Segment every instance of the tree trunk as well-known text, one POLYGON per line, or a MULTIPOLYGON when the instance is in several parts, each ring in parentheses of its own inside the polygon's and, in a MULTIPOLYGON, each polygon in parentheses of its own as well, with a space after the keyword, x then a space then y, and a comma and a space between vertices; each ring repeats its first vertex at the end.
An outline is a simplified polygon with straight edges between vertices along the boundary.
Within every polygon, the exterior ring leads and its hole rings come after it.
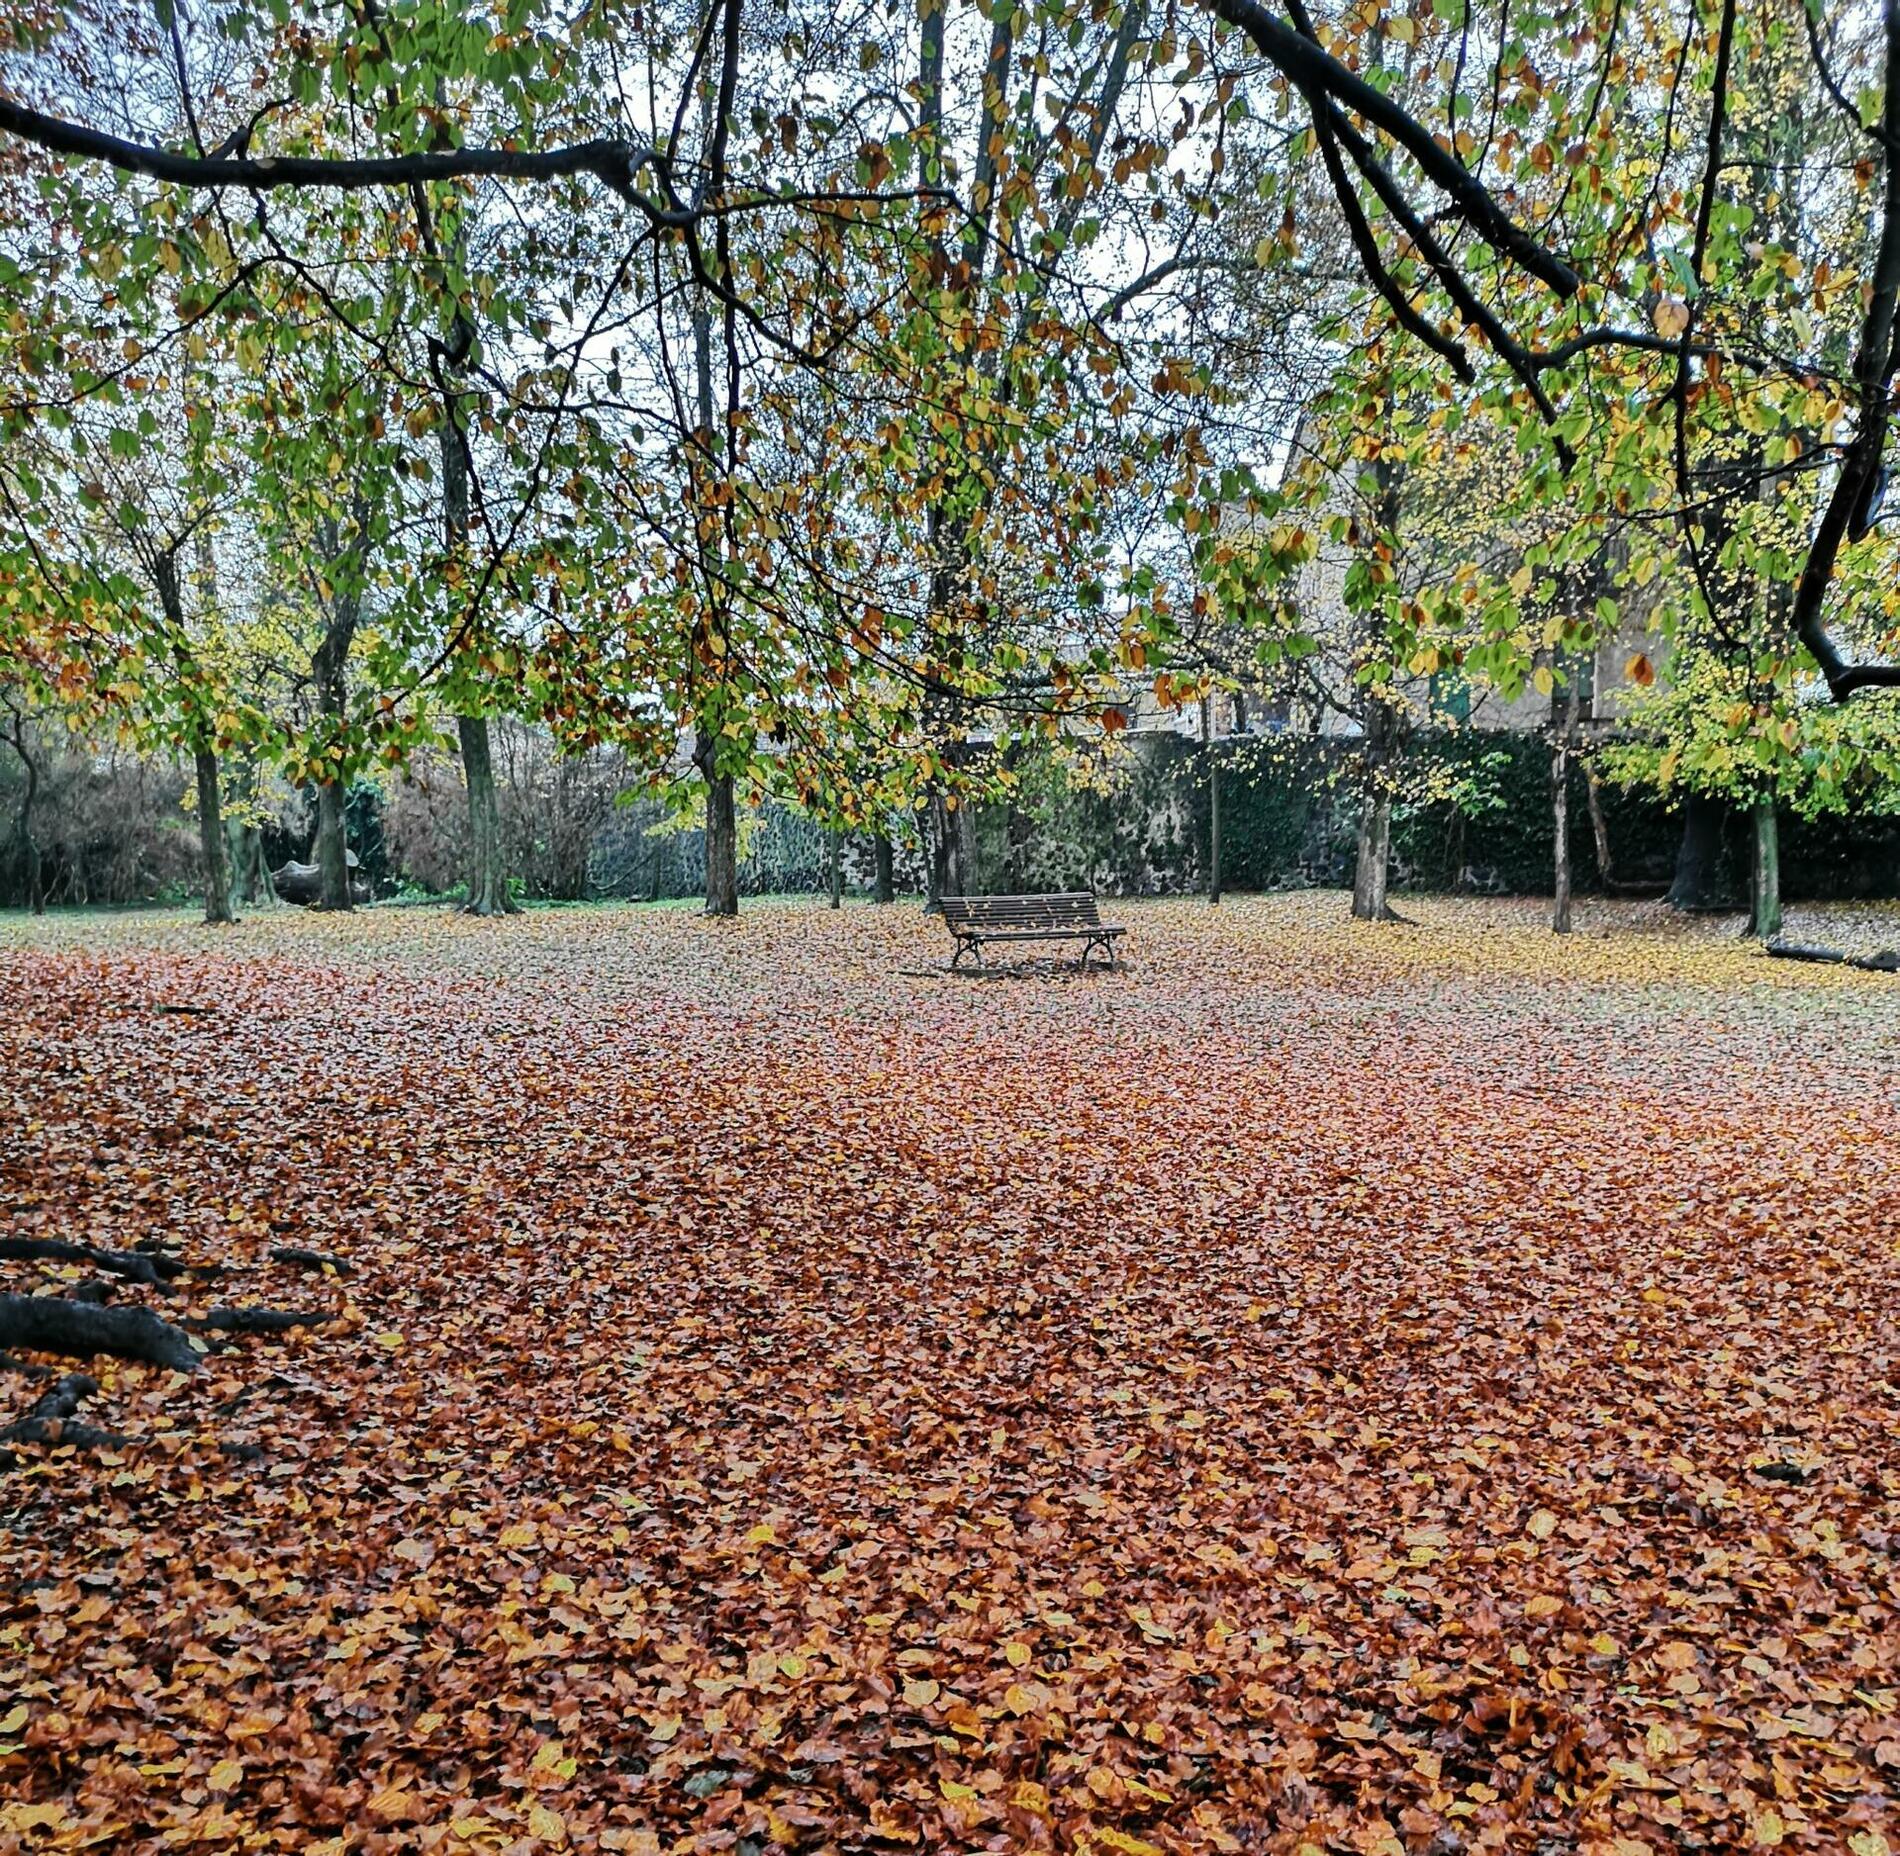
MULTIPOLYGON (((361 610, 361 588, 351 583, 332 592, 323 635, 311 659, 319 713, 328 725, 328 738, 324 743, 332 768, 340 768, 347 727, 347 690, 348 660, 361 610)), ((320 873, 317 909, 348 911, 353 908, 344 814, 344 792, 340 778, 333 777, 318 787, 318 819, 314 857, 320 873)), ((340 517, 326 517, 321 538, 332 575, 353 579, 363 565, 360 552, 366 545, 368 515, 359 496, 354 512, 354 538, 345 546, 340 517)))
POLYGON ((456 718, 468 807, 469 841, 465 912, 485 918, 518 911, 510 895, 487 718, 463 716, 456 718))
POLYGON ((1586 800, 1592 831, 1599 880, 1606 895, 1614 891, 1615 881, 1612 847, 1605 814, 1602 806, 1600 781, 1593 768, 1585 761, 1586 800))
POLYGON ((1356 866, 1351 913, 1355 919, 1377 922, 1387 920, 1389 912, 1387 897, 1390 842, 1390 799, 1382 790, 1368 795, 1363 804, 1358 835, 1356 866))
POLYGON ((25 772, 25 783, 18 812, 16 830, 22 875, 24 904, 32 914, 44 914, 44 897, 41 879, 41 860, 38 845, 32 829, 32 813, 39 783, 38 762, 26 749, 23 720, 16 711, 11 737, 14 750, 25 772))
POLYGON ((217 755, 209 747, 199 747, 194 755, 200 845, 204 863, 204 918, 207 924, 229 924, 236 920, 232 904, 231 885, 221 807, 217 755))
POLYGON ((1717 800, 1692 792, 1685 799, 1683 837, 1678 856, 1674 880, 1666 898, 1670 907, 1687 911, 1712 911, 1723 906, 1724 897, 1721 885, 1722 807, 1717 800))
POLYGON ((892 840, 886 833, 878 833, 874 839, 874 903, 889 906, 894 900, 894 856, 892 840))
POLYGON ((1220 775, 1219 761, 1209 744, 1209 874, 1208 889, 1210 906, 1219 906, 1222 898, 1222 858, 1220 775))
POLYGON ((1764 941, 1778 940, 1783 928, 1780 883, 1777 811, 1773 799, 1757 801, 1753 811, 1754 835, 1749 934, 1764 941))
POLYGON ((317 909, 350 911, 353 907, 348 867, 343 788, 334 780, 318 787, 318 819, 313 860, 320 870, 317 909))
POLYGON ((261 828, 254 824, 239 824, 226 819, 228 853, 231 859, 231 883, 234 898, 249 907, 272 905, 278 900, 266 866, 261 828))
POLYGON ((739 913, 735 785, 731 773, 717 770, 717 737, 702 733, 696 736, 694 758, 706 784, 705 832, 705 915, 717 917, 732 917, 739 913))
POLYGON ((930 800, 928 818, 930 830, 931 872, 930 903, 934 907, 943 896, 961 897, 968 893, 969 873, 965 864, 965 821, 958 816, 964 809, 962 804, 951 804, 952 796, 933 791, 930 800))
POLYGON ((1569 838, 1568 800, 1569 741, 1565 738, 1559 740, 1552 754, 1552 808, 1554 832, 1554 880, 1551 919, 1552 933, 1568 935, 1572 927, 1572 877, 1569 838))
POLYGON ((1580 715, 1582 668, 1573 661, 1569 668, 1562 724, 1552 757, 1552 805, 1554 832, 1554 877, 1551 925, 1554 934, 1569 935, 1572 925, 1572 871, 1570 850, 1568 801, 1571 752, 1580 715))

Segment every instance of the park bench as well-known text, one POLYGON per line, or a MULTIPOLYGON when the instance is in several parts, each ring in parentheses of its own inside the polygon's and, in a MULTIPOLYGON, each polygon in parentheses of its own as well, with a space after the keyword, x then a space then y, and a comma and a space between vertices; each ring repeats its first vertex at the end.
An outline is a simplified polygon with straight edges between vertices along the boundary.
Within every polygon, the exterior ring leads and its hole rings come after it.
POLYGON ((941 899, 942 917, 958 944, 950 966, 955 970, 968 954, 981 964, 986 943, 1081 940, 1080 966, 1087 967, 1091 950, 1100 949, 1111 967, 1117 964, 1116 940, 1127 931, 1121 926, 1102 923, 1092 892, 1013 896, 946 896, 941 899))

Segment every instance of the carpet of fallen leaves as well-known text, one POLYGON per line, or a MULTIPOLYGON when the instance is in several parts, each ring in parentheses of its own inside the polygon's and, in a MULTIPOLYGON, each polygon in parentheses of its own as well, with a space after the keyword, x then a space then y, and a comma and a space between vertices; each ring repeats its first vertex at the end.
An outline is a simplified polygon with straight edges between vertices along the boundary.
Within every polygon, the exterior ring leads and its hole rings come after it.
MULTIPOLYGON (((1128 906, 1130 970, 1110 977, 947 978, 942 930, 910 911, 767 904, 726 925, 667 908, 543 912, 493 926, 417 910, 258 918, 219 934, 174 917, 75 917, 0 927, 0 1232, 122 1246, 150 1237, 223 1273, 152 1304, 168 1315, 235 1300, 328 1310, 327 1326, 217 1347, 194 1376, 102 1360, 86 1418, 144 1441, 104 1456, 25 1447, 0 1482, 0 1847, 324 1851, 1634 1852, 1900 1849, 1900 1104, 1900 979, 1771 961, 1715 936, 1646 937, 1602 910, 1567 944, 1541 934, 1530 906, 1409 904, 1419 927, 1355 929, 1338 895, 1128 906), (344 1254, 357 1273, 320 1279, 269 1260, 286 1243, 344 1254)), ((13 1262, 4 1287, 56 1289, 84 1267, 13 1262)))

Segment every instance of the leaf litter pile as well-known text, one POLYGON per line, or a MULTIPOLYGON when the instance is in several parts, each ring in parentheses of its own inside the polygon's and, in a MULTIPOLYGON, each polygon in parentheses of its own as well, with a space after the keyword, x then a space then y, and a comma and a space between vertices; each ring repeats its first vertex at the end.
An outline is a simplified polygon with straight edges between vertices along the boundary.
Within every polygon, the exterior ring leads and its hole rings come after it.
POLYGON ((1130 907, 1130 972, 996 987, 941 976, 942 932, 908 911, 761 906, 733 925, 666 909, 550 913, 494 926, 404 911, 249 922, 219 937, 170 917, 12 925, 0 950, 0 1286, 182 1336, 173 1363, 10 1345, 0 1499, 0 1847, 334 1851, 1668 1851, 1900 1849, 1900 1170, 1894 1165, 1900 986, 1879 976, 1785 966, 1712 941, 1542 937, 1524 912, 1428 905, 1421 928, 1353 929, 1337 896, 1130 907))

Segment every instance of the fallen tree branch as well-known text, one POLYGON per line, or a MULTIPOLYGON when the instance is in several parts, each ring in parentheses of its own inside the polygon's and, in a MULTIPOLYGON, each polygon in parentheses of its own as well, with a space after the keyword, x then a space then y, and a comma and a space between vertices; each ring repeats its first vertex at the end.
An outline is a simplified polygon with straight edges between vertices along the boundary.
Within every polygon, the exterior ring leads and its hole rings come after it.
POLYGON ((201 1360, 183 1330, 142 1307, 88 1304, 58 1297, 0 1294, 0 1347, 20 1347, 81 1357, 106 1354, 163 1366, 185 1373, 196 1373, 201 1360))
POLYGON ((1900 972, 1900 951, 1886 950, 1870 955, 1855 955, 1845 951, 1821 946, 1771 941, 1764 943, 1764 950, 1769 956, 1813 963, 1842 964, 1863 970, 1887 973, 1900 972))

